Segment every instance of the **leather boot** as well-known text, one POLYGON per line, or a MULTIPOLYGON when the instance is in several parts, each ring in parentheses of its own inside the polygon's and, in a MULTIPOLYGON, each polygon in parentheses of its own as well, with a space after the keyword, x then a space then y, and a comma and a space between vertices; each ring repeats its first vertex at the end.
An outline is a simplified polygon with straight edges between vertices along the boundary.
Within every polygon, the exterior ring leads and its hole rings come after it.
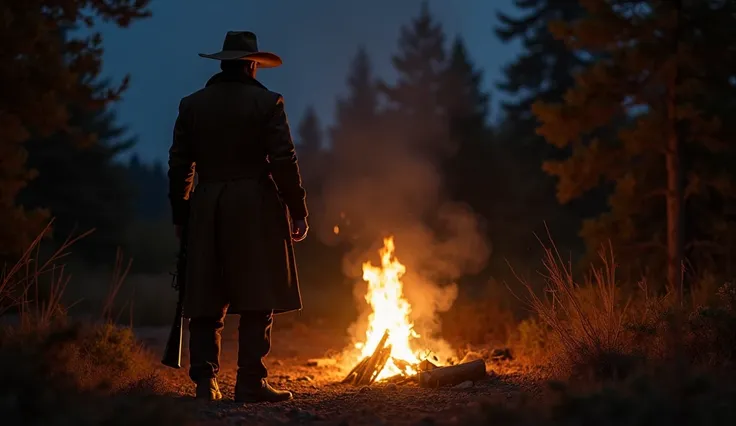
POLYGON ((265 379, 249 383, 244 380, 239 380, 236 382, 234 398, 236 402, 245 403, 272 402, 272 403, 286 401, 292 399, 294 395, 289 391, 275 389, 269 385, 265 379))
POLYGON ((207 379, 204 379, 197 382, 196 387, 195 398, 197 399, 209 401, 217 401, 222 399, 222 395, 217 382, 216 378, 211 378, 207 379))

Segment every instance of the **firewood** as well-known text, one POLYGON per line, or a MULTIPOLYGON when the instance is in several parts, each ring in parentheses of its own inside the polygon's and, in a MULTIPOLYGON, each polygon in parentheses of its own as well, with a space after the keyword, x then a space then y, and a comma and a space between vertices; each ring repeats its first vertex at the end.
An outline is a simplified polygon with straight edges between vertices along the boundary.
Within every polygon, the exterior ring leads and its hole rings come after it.
POLYGON ((392 345, 387 345, 389 346, 384 347, 379 356, 376 363, 374 368, 373 373, 368 380, 367 385, 370 385, 374 383, 376 379, 383 370, 387 362, 390 357, 392 349, 392 345))
POLYGON ((471 362, 449 366, 442 367, 438 367, 429 371, 420 372, 419 377, 419 382, 421 387, 431 387, 452 386, 467 381, 473 381, 480 380, 486 377, 486 368, 484 360, 476 360, 471 362))
POLYGON ((383 354, 389 335, 388 329, 386 330, 374 351, 360 372, 356 372, 356 377, 353 383, 358 386, 370 384, 371 380, 383 354))
POLYGON ((427 359, 425 359, 418 364, 418 371, 422 372, 423 371, 429 371, 437 368, 439 367, 427 359))
POLYGON ((346 376, 341 383, 354 383, 355 379, 362 371, 369 359, 369 357, 365 357, 355 366, 353 368, 346 376))

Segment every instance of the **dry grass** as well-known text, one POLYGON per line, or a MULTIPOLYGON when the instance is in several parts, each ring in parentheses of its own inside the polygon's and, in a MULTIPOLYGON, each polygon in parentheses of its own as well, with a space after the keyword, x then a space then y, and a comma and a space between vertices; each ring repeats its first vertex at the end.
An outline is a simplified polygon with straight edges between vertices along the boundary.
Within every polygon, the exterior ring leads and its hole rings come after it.
POLYGON ((676 306, 670 296, 651 294, 645 282, 640 283, 638 292, 623 295, 621 288, 630 288, 617 281, 615 257, 610 247, 600 251, 600 265, 592 267, 581 281, 576 280, 570 262, 564 260, 555 246, 545 247, 542 292, 528 280, 519 278, 527 297, 520 297, 534 314, 519 324, 513 340, 516 349, 531 355, 527 360, 548 365, 560 381, 551 381, 541 397, 491 401, 467 413, 459 424, 538 425, 630 425, 634 424, 673 425, 728 425, 736 423, 736 411, 732 403, 736 395, 734 363, 736 359, 736 287, 728 283, 718 286, 711 282, 691 289, 692 306, 676 306))
POLYGON ((174 401, 162 395, 166 388, 156 374, 152 358, 137 341, 131 329, 114 325, 114 302, 130 264, 125 268, 122 255, 118 254, 118 273, 113 275, 106 302, 102 304, 98 318, 83 323, 75 322, 67 315, 68 306, 62 304, 64 292, 71 278, 61 262, 68 256, 70 247, 89 232, 69 238, 45 260, 41 260, 41 240, 51 230, 50 225, 37 237, 18 262, 4 273, 0 282, 0 306, 5 307, 5 318, 15 308, 17 321, 4 325, 0 333, 0 407, 4 425, 73 425, 186 424, 191 418, 187 409, 182 406, 173 407, 174 401))
POLYGON ((527 291, 527 302, 540 321, 553 333, 559 346, 560 352, 555 364, 561 372, 573 375, 593 375, 599 378, 626 375, 637 363, 638 356, 629 344, 625 330, 625 325, 629 319, 629 301, 620 301, 619 286, 616 280, 616 263, 611 248, 601 250, 599 254, 602 267, 593 267, 582 283, 577 282, 573 274, 572 262, 563 260, 556 246, 552 243, 551 247, 544 247, 544 295, 540 297, 528 281, 519 279, 527 291))
POLYGON ((69 248, 76 242, 94 232, 89 231, 76 236, 69 236, 45 261, 41 261, 41 242, 52 230, 53 218, 42 231, 32 242, 15 264, 9 268, 5 267, 0 278, 0 316, 15 308, 19 309, 24 327, 46 327, 55 317, 63 316, 66 312, 61 303, 61 299, 70 277, 66 274, 64 265, 59 263, 69 254, 69 248))

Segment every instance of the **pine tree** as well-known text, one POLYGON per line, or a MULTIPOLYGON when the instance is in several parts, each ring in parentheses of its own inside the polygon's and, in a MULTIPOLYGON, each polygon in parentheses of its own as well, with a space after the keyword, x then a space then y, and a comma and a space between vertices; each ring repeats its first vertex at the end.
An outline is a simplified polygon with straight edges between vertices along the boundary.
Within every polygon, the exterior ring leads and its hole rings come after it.
POLYGON ((463 40, 459 37, 453 41, 449 63, 443 77, 441 103, 447 115, 449 135, 457 150, 454 155, 447 160, 444 168, 446 181, 450 194, 454 199, 468 203, 477 212, 487 216, 491 214, 494 190, 498 186, 496 182, 498 177, 493 174, 494 169, 491 140, 491 130, 487 124, 490 95, 482 90, 482 72, 476 69, 469 57, 463 40))
POLYGON ((16 199, 19 193, 37 173, 26 166, 27 153, 23 145, 29 139, 46 138, 61 132, 74 136, 80 143, 90 142, 87 134, 69 123, 69 106, 74 105, 86 108, 98 109, 117 98, 127 85, 127 79, 99 96, 93 83, 101 68, 101 35, 93 28, 97 18, 113 21, 123 28, 134 20, 148 16, 147 5, 149 0, 94 0, 61 2, 45 0, 34 2, 3 2, 0 8, 0 37, 6 41, 0 55, 0 79, 3 83, 3 89, 0 93, 0 206, 0 255, 11 256, 20 253, 42 228, 49 213, 39 209, 27 210, 17 204, 16 199), (79 32, 73 36, 65 31, 85 26, 91 32, 79 32))
POLYGON ((569 44, 571 49, 589 51, 598 59, 577 76, 575 85, 566 95, 563 104, 539 103, 533 109, 542 123, 539 132, 554 146, 572 150, 567 159, 545 163, 545 170, 559 179, 557 195, 563 204, 606 182, 613 182, 614 190, 609 199, 610 211, 584 224, 583 235, 591 252, 610 239, 616 249, 622 264, 633 266, 633 279, 638 273, 660 278, 666 270, 668 289, 682 301, 680 271, 685 244, 683 228, 686 203, 693 208, 701 205, 707 197, 729 198, 720 168, 711 166, 728 146, 717 115, 705 107, 703 99, 715 93, 714 88, 727 85, 727 73, 719 70, 733 62, 732 53, 725 48, 720 55, 714 53, 714 46, 722 47, 732 40, 715 37, 713 17, 708 5, 686 10, 680 1, 624 1, 586 0, 587 17, 571 23, 558 22, 553 29, 555 34, 569 44))
POLYGON ((310 106, 306 110, 302 118, 298 127, 298 142, 300 155, 305 156, 309 156, 316 155, 323 147, 321 124, 314 108, 310 106))
POLYGON ((518 241, 517 253, 526 253, 533 258, 538 255, 536 250, 530 252, 529 247, 539 247, 535 235, 542 235, 546 233, 545 225, 550 228, 558 245, 568 250, 581 245, 577 236, 581 224, 579 218, 598 211, 600 202, 587 200, 582 203, 560 206, 554 196, 554 180, 543 172, 542 164, 545 160, 560 158, 565 154, 552 148, 535 131, 539 124, 532 111, 532 104, 538 100, 553 102, 561 101, 565 91, 574 84, 573 75, 585 64, 580 53, 567 48, 564 41, 556 39, 549 29, 549 23, 555 20, 572 21, 584 12, 577 0, 515 0, 516 8, 521 10, 521 16, 515 17, 498 12, 497 16, 500 24, 495 30, 498 37, 504 42, 521 41, 522 51, 515 60, 504 68, 504 79, 497 87, 514 100, 502 102, 503 121, 497 126, 494 144, 498 156, 506 160, 497 165, 499 173, 511 184, 504 187, 509 193, 504 216, 511 218, 500 237, 508 242, 518 241))
POLYGON ((370 59, 364 47, 360 46, 353 58, 347 78, 347 95, 337 98, 335 114, 335 122, 329 129, 329 148, 325 154, 325 163, 330 165, 325 168, 322 183, 323 198, 322 215, 325 220, 323 234, 328 235, 333 232, 334 226, 338 226, 339 239, 349 239, 351 231, 350 205, 344 205, 334 201, 344 198, 343 194, 349 190, 348 185, 364 175, 369 174, 374 166, 376 149, 384 140, 385 131, 381 123, 383 119, 378 108, 379 96, 378 84, 374 75, 370 59))
POLYGON ((39 171, 37 176, 19 195, 19 202, 28 209, 45 208, 55 217, 54 238, 63 241, 69 234, 95 229, 94 233, 78 243, 76 250, 89 262, 98 263, 113 260, 117 246, 124 247, 125 235, 133 214, 132 204, 134 192, 130 186, 124 165, 117 162, 118 156, 132 147, 136 141, 126 134, 126 129, 116 124, 114 112, 106 110, 91 111, 71 107, 69 124, 94 137, 94 143, 81 146, 66 134, 58 134, 50 138, 29 140, 25 145, 29 154, 28 166, 39 171))
POLYGON ((325 153, 323 149, 323 144, 322 127, 318 117, 314 108, 310 106, 306 110, 299 124, 297 132, 298 139, 297 142, 298 146, 297 150, 299 159, 300 167, 306 188, 309 193, 310 200, 315 200, 319 197, 325 164, 325 153))
POLYGON ((169 221, 170 207, 167 196, 168 192, 168 180, 165 169, 161 161, 157 161, 152 164, 143 163, 137 154, 133 154, 131 157, 127 166, 127 179, 133 189, 134 195, 134 215, 137 220, 150 221, 157 221, 164 220, 169 221))
POLYGON ((170 271, 171 263, 179 247, 178 241, 170 228, 170 207, 168 199, 168 179, 163 163, 159 161, 148 163, 142 161, 137 154, 132 154, 126 168, 126 180, 130 186, 133 193, 133 220, 127 228, 125 242, 126 254, 134 259, 130 273, 155 274, 160 274, 170 271))
MULTIPOLYGON (((340 158, 346 159, 345 163, 354 163, 351 167, 357 164, 360 157, 364 155, 363 150, 371 145, 370 141, 374 139, 372 133, 376 131, 379 112, 378 105, 379 91, 370 60, 365 48, 359 47, 353 60, 346 80, 348 92, 347 96, 338 98, 336 104, 335 123, 329 130, 330 141, 329 145, 333 155, 340 158)), ((340 164, 333 164, 333 167, 341 167, 340 164)))
POLYGON ((348 94, 347 98, 338 98, 336 110, 336 122, 340 124, 332 128, 332 139, 340 139, 339 131, 340 127, 348 127, 374 119, 378 112, 378 91, 369 56, 364 46, 360 46, 353 59, 347 79, 348 94))
MULTIPOLYGON (((537 120, 530 109, 537 100, 553 102, 561 100, 566 90, 574 84, 573 76, 584 64, 578 53, 570 49, 550 32, 549 27, 550 22, 557 20, 569 22, 581 16, 583 12, 578 0, 515 0, 515 7, 525 12, 522 17, 516 18, 497 11, 497 16, 501 24, 495 31, 498 37, 505 42, 522 41, 523 52, 510 64, 504 68, 504 81, 498 85, 499 89, 512 96, 515 100, 502 103, 506 122, 513 124, 513 144, 528 145, 533 150, 544 149, 545 145, 533 131, 537 124, 537 120)), ((547 149, 548 154, 557 154, 553 150, 547 149)))
POLYGON ((421 6, 419 16, 413 19, 410 24, 401 28, 398 44, 398 51, 391 59, 398 76, 397 82, 393 85, 381 84, 380 88, 388 100, 389 112, 394 121, 390 127, 402 135, 407 149, 414 151, 418 155, 424 155, 432 159, 450 154, 456 149, 449 137, 449 123, 447 112, 443 107, 442 99, 445 94, 443 86, 448 59, 445 45, 446 37, 441 25, 432 15, 426 0, 421 6))

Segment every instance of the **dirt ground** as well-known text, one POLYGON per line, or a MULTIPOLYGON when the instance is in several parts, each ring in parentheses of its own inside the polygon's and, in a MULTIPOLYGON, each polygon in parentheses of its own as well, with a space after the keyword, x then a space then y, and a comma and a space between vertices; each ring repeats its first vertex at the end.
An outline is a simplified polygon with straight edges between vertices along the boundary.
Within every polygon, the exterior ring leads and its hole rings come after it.
MULTIPOLYGON (((224 401, 197 406, 202 425, 262 425, 285 424, 342 425, 402 425, 425 424, 460 424, 462 416, 481 405, 484 400, 493 399, 511 400, 535 393, 536 385, 523 370, 512 362, 487 362, 488 379, 454 388, 426 389, 413 385, 376 384, 360 388, 339 383, 344 372, 334 366, 310 366, 308 361, 317 358, 334 358, 346 344, 343 332, 322 326, 305 326, 298 323, 290 327, 280 327, 277 319, 273 333, 273 348, 266 362, 269 369, 269 381, 275 387, 291 390, 295 395, 292 401, 275 404, 237 404, 232 401, 235 376, 237 343, 235 339, 236 326, 228 324, 223 335, 223 356, 219 382, 224 395, 224 401)), ((185 349, 182 370, 161 367, 161 372, 175 395, 188 399, 193 395, 193 386, 186 375, 187 355, 185 349)), ((158 355, 162 352, 168 329, 142 329, 137 331, 141 339, 158 355)))

